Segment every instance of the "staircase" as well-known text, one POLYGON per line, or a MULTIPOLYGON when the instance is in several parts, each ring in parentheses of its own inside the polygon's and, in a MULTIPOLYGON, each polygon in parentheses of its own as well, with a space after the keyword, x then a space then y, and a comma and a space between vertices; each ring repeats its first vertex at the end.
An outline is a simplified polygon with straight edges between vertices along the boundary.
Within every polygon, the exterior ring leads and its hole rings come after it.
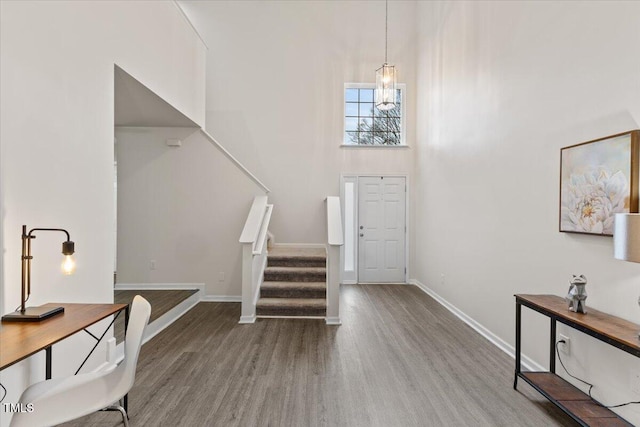
POLYGON ((313 317, 324 318, 326 314, 326 250, 322 248, 278 247, 270 248, 267 257, 267 266, 264 272, 264 278, 260 291, 260 297, 256 306, 256 316, 261 317, 313 317))

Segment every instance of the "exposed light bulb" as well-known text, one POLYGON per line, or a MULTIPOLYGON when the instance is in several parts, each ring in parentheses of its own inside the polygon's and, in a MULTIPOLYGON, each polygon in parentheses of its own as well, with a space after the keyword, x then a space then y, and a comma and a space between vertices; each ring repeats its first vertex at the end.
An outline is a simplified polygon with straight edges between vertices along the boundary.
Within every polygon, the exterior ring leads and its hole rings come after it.
POLYGON ((65 275, 71 275, 75 270, 75 262, 72 256, 70 255, 66 255, 62 265, 62 270, 65 275))

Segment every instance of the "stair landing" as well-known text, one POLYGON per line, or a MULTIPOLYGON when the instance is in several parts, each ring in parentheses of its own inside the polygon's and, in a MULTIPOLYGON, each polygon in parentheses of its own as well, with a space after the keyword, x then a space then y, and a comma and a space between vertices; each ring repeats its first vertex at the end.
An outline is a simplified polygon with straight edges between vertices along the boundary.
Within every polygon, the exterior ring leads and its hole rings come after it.
POLYGON ((277 247, 269 248, 268 254, 269 266, 285 266, 292 267, 296 266, 303 267, 326 267, 326 250, 322 248, 290 247, 277 247))

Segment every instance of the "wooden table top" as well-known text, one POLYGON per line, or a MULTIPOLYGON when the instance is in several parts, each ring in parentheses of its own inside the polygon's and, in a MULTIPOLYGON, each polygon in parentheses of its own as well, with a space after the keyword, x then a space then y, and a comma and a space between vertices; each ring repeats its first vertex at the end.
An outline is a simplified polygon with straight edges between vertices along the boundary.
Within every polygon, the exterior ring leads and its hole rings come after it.
POLYGON ((39 322, 1 322, 0 327, 0 370, 10 366, 40 351, 97 322, 126 308, 128 304, 94 304, 72 303, 49 303, 42 306, 53 307, 64 307, 64 313, 60 314, 39 322))
POLYGON ((528 305, 532 305, 552 314, 557 317, 565 319, 582 327, 596 332, 606 337, 611 340, 616 341, 625 345, 640 352, 640 340, 638 336, 640 329, 640 325, 631 322, 623 319, 597 310, 587 306, 587 313, 577 313, 570 311, 564 298, 554 295, 535 295, 517 294, 515 297, 528 305))

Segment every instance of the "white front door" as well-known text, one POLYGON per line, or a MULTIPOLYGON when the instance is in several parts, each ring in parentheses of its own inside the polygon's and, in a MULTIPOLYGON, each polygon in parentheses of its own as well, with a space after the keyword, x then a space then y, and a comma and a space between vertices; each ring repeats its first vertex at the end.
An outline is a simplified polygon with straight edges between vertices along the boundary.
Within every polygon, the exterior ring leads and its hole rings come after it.
POLYGON ((405 226, 406 190, 405 177, 378 177, 360 177, 358 187, 358 236, 359 241, 358 260, 358 282, 383 283, 388 282, 405 283, 405 248, 406 230, 405 226))

